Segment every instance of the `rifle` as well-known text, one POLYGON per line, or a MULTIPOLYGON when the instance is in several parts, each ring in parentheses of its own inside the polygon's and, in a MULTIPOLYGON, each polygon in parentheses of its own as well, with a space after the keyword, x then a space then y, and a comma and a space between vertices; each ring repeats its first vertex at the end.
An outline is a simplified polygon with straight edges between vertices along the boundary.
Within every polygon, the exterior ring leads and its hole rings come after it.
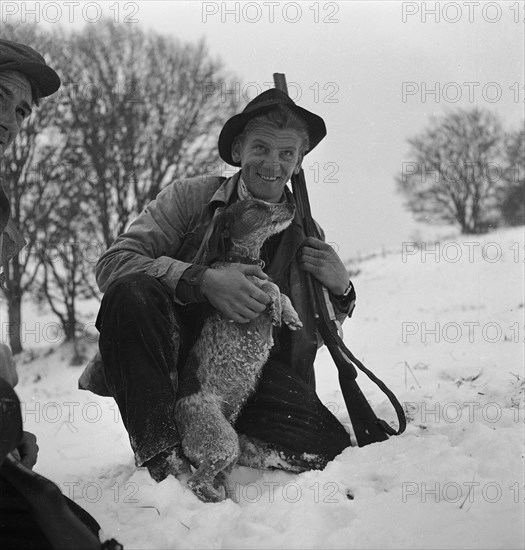
MULTIPOLYGON (((358 360, 345 345, 340 335, 340 325, 336 318, 334 310, 327 289, 308 273, 305 274, 317 327, 327 347, 338 370, 339 382, 343 396, 356 438, 359 447, 372 443, 386 440, 390 435, 400 435, 406 429, 406 419, 403 408, 391 390, 358 360), (386 394, 393 406, 397 414, 399 427, 396 431, 385 421, 377 417, 363 394, 356 381, 357 375, 356 366, 363 372, 386 394)), ((291 177, 292 189, 299 215, 302 221, 306 236, 321 237, 312 216, 306 186, 304 172, 302 168, 299 173, 291 177)), ((285 75, 280 73, 274 73, 274 86, 284 92, 288 93, 285 75)))

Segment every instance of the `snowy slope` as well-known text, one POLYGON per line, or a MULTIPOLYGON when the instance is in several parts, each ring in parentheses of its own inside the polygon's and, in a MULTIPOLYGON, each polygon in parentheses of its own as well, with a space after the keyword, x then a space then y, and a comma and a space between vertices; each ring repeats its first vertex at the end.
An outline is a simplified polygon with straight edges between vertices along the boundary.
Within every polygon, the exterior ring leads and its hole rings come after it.
MULTIPOLYGON (((408 411, 410 423, 404 435, 362 448, 348 448, 323 470, 297 475, 237 468, 234 473, 239 503, 203 504, 173 477, 155 485, 144 469, 136 470, 126 433, 113 402, 76 389, 79 368, 69 367, 70 348, 38 346, 19 359, 19 388, 27 430, 37 433, 41 450, 36 470, 52 478, 68 494, 97 518, 106 536, 116 537, 127 549, 180 548, 524 548, 525 503, 524 445, 525 437, 524 364, 524 238, 523 227, 489 234, 478 239, 461 237, 434 246, 405 243, 404 250, 373 258, 351 267, 361 271, 354 279, 358 294, 358 304, 353 318, 345 323, 345 341, 352 351, 394 391, 408 411)), ((323 347, 316 363, 319 395, 344 424, 348 423, 334 365, 323 347)), ((359 383, 379 416, 393 422, 394 413, 384 395, 361 373, 359 383)))

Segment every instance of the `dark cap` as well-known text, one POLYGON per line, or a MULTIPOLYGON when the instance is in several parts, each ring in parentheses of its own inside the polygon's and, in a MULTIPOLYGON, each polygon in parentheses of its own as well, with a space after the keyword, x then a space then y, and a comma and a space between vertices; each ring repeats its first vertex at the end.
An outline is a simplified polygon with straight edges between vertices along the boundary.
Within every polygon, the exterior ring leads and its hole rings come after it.
POLYGON ((0 72, 11 70, 19 72, 28 77, 37 87, 42 97, 49 96, 58 90, 61 84, 61 81, 57 73, 50 67, 46 63, 45 59, 37 52, 32 48, 26 45, 14 42, 8 40, 0 39, 0 72))
POLYGON ((311 151, 326 135, 326 127, 323 119, 319 116, 305 109, 300 107, 284 92, 276 88, 272 88, 260 94, 251 101, 240 114, 235 115, 226 122, 220 134, 218 142, 219 154, 224 161, 234 166, 240 166, 240 163, 236 162, 232 159, 232 146, 235 139, 243 130, 249 120, 266 112, 268 112, 280 105, 287 105, 297 116, 303 120, 307 127, 309 138, 309 147, 305 154, 311 151))

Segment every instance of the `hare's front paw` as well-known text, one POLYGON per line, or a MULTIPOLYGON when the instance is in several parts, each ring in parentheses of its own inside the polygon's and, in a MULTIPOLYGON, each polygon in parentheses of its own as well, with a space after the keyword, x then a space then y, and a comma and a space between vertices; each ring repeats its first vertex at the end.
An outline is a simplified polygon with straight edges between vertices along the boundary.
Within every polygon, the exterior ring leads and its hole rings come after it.
POLYGON ((296 330, 301 329, 303 325, 294 309, 293 312, 283 312, 282 319, 285 324, 292 330, 296 330))
POLYGON ((297 330, 303 327, 303 325, 299 318, 297 313, 293 307, 289 299, 285 294, 281 294, 282 306, 282 321, 292 330, 297 330))

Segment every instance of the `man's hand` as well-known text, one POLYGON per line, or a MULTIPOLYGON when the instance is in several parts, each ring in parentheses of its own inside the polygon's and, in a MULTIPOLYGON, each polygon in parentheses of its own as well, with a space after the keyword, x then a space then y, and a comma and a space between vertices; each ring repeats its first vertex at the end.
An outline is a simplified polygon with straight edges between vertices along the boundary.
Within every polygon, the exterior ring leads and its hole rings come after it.
POLYGON ((343 263, 333 248, 328 244, 320 240, 313 237, 309 237, 304 240, 298 253, 298 261, 300 268, 310 273, 323 285, 335 295, 342 295, 347 288, 349 283, 349 275, 343 263))
POLYGON ((20 442, 17 448, 13 453, 16 458, 25 466, 31 470, 36 463, 39 449, 37 444, 35 435, 29 432, 24 431, 20 442))
POLYGON ((256 318, 263 312, 270 301, 270 297, 247 278, 247 276, 255 276, 266 281, 268 277, 258 265, 231 264, 230 267, 218 269, 209 269, 204 273, 201 284, 201 291, 208 301, 227 318, 239 323, 246 323, 256 318))

